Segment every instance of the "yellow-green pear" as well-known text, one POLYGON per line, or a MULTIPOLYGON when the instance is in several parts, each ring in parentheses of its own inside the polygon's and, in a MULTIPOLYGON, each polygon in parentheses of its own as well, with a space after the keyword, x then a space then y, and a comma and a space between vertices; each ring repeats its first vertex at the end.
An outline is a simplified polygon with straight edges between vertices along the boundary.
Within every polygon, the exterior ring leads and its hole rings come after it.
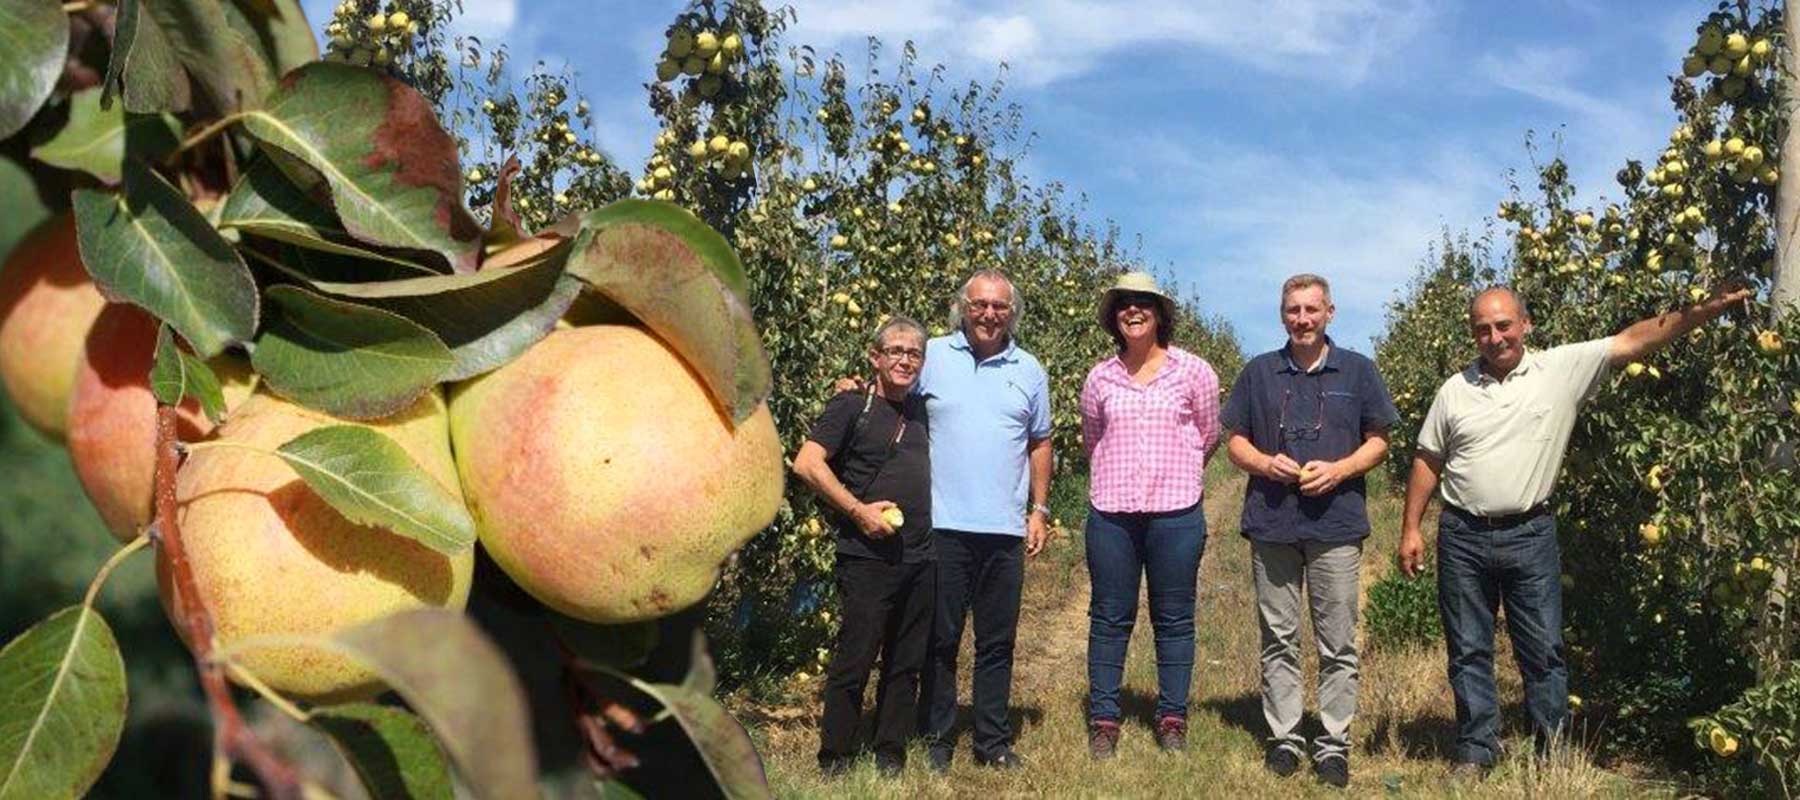
POLYGON ((454 388, 450 402, 451 434, 464 493, 474 513, 483 547, 514 581, 544 604, 565 614, 593 622, 616 623, 655 619, 695 604, 713 587, 725 557, 772 521, 783 496, 782 448, 766 405, 736 426, 723 414, 692 369, 662 340, 636 326, 597 325, 556 330, 508 365, 454 388))
MULTIPOLYGON (((468 598, 474 561, 473 547, 451 557, 385 529, 352 524, 312 491, 290 466, 269 453, 299 435, 322 426, 348 423, 259 391, 243 402, 218 432, 216 446, 194 450, 177 473, 178 522, 199 595, 212 616, 218 645, 226 648, 252 638, 288 635, 325 636, 398 612, 424 607, 463 608, 468 598)), ((375 674, 347 658, 310 647, 286 645, 248 648, 234 658, 274 689, 318 702, 373 696, 384 688, 375 674)), ((429 475, 454 496, 460 497, 447 429, 446 406, 435 389, 398 414, 365 424, 391 438, 429 475)), ((175 585, 166 556, 157 563, 164 604, 184 637, 188 634, 177 610, 175 585)))

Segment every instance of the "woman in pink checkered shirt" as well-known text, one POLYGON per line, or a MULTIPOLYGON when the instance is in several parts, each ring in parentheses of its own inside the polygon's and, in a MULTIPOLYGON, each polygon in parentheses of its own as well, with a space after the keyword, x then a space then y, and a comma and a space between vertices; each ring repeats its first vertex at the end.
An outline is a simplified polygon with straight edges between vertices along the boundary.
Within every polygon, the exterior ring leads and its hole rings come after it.
POLYGON ((1128 644, 1136 616, 1140 574, 1147 579, 1150 617, 1154 628, 1159 690, 1154 728, 1157 744, 1167 751, 1185 748, 1187 701, 1194 663, 1197 574, 1207 534, 1201 502, 1203 465, 1219 440, 1219 382, 1211 366, 1199 356, 1170 345, 1176 305, 1145 272, 1123 273, 1099 303, 1099 322, 1118 344, 1118 354, 1097 364, 1087 376, 1081 397, 1082 437, 1090 462, 1090 512, 1086 526, 1086 554, 1091 583, 1089 647, 1088 651, 1090 752, 1096 759, 1112 757, 1120 732, 1119 693, 1128 644))

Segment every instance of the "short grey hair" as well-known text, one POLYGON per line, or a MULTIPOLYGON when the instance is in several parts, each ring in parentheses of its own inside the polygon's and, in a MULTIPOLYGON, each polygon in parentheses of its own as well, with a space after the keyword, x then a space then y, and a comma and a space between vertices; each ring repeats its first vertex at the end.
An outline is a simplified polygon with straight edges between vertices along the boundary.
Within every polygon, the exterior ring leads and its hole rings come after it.
POLYGON ((1025 301, 1015 283, 1000 270, 992 268, 983 268, 972 274, 961 286, 951 302, 949 321, 952 330, 962 330, 967 316, 968 291, 975 280, 982 279, 1003 282, 1008 288, 1012 310, 1006 326, 1006 334, 1009 340, 1014 337, 1017 325, 1025 310, 1025 301))
POLYGON ((1327 306, 1332 304, 1330 284, 1327 279, 1319 275, 1311 273, 1299 273, 1286 279, 1282 285, 1280 303, 1284 308, 1287 295, 1293 291, 1316 286, 1320 288, 1327 306))
POLYGON ((1468 307, 1467 314, 1468 320, 1472 323, 1475 317, 1476 308, 1482 299, 1490 295, 1504 295, 1513 301, 1523 320, 1531 322, 1531 314, 1523 298, 1509 285, 1501 283, 1496 283, 1478 291, 1472 295, 1468 307))
POLYGON ((876 329, 871 344, 871 348, 877 350, 884 346, 887 335, 891 332, 897 330, 917 336, 922 344, 928 338, 923 326, 913 318, 903 315, 894 315, 876 329))

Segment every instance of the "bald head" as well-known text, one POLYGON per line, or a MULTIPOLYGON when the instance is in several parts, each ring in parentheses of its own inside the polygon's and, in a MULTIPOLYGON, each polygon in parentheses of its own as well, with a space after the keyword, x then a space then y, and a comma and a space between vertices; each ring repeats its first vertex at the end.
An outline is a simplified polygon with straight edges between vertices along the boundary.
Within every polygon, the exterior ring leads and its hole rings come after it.
POLYGON ((1470 303, 1468 311, 1469 318, 1472 324, 1485 311, 1498 313, 1511 318, 1528 321, 1529 316, 1518 297, 1511 288, 1503 285, 1490 287, 1477 293, 1470 303))

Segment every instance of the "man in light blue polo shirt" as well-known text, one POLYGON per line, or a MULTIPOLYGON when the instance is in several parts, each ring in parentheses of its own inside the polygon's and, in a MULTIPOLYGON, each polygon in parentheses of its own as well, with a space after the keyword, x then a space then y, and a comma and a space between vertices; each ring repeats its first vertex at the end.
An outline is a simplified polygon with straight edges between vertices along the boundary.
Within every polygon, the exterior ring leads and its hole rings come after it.
POLYGON ((1048 534, 1047 496, 1052 465, 1048 376, 1037 359, 1019 347, 1012 336, 1023 306, 1015 286, 1000 271, 982 270, 969 279, 953 304, 954 333, 930 340, 917 389, 926 395, 930 430, 933 525, 938 557, 937 605, 932 644, 921 687, 921 731, 930 744, 930 767, 941 772, 949 767, 955 745, 951 731, 956 709, 956 658, 965 619, 972 607, 974 624, 973 709, 973 753, 978 765, 1012 769, 1023 764, 1012 748, 1007 714, 1012 664, 1023 578, 1023 558, 1040 552, 1048 534))

